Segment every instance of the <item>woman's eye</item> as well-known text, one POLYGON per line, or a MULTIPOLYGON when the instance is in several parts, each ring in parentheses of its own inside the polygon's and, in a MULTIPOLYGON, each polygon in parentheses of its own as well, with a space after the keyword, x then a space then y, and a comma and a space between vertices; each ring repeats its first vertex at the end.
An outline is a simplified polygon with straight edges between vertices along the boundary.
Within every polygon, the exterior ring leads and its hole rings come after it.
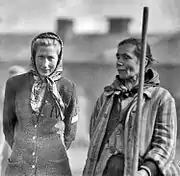
POLYGON ((51 61, 55 58, 52 57, 48 57, 48 60, 51 61))
POLYGON ((124 55, 124 59, 128 60, 132 58, 126 55, 124 55))
POLYGON ((43 60, 45 58, 42 56, 38 56, 38 57, 39 60, 43 60))
POLYGON ((116 54, 117 61, 118 60, 120 59, 120 55, 116 54))

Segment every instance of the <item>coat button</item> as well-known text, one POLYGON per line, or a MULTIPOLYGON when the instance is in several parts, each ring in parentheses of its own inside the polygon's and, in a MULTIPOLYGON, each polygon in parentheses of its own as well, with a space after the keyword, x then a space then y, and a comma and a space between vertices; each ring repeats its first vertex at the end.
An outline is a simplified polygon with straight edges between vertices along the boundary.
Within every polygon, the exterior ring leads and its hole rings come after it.
POLYGON ((35 167, 35 165, 32 165, 33 170, 35 167))
POLYGON ((46 101, 45 99, 45 103, 48 103, 47 99, 46 101))
POLYGON ((37 125, 34 125, 35 128, 37 128, 37 125))
POLYGON ((37 139, 36 138, 36 136, 33 136, 33 140, 37 139))
POLYGON ((44 117, 44 114, 41 114, 42 117, 44 117))
POLYGON ((33 152, 32 155, 35 156, 35 152, 33 152))
POLYGON ((107 118, 107 114, 105 112, 104 117, 105 118, 107 118))

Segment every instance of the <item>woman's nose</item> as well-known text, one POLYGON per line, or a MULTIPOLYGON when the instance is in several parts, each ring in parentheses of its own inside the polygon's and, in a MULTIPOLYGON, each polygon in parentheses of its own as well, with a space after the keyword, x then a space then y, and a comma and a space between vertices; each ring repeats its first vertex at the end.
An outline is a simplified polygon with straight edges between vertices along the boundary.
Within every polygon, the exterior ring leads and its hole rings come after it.
POLYGON ((43 68, 48 68, 49 63, 47 59, 44 59, 43 63, 42 64, 43 68))
POLYGON ((123 62, 118 60, 117 63, 118 66, 123 66, 124 65, 123 62))

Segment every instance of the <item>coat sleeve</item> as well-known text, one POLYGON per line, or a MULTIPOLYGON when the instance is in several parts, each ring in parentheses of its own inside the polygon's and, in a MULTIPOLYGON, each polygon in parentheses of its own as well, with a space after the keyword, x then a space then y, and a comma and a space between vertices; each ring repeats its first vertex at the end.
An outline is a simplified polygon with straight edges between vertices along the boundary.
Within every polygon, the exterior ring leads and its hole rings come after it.
POLYGON ((1 122, 0 126, 0 174, 1 172, 2 167, 1 166, 2 166, 3 156, 3 152, 5 145, 5 141, 2 127, 2 121, 0 118, 0 124, 1 122))
POLYGON ((15 91, 13 90, 13 86, 11 84, 11 79, 10 79, 6 82, 5 95, 3 111, 3 130, 5 137, 5 139, 10 146, 12 149, 12 147, 14 140, 14 131, 15 125, 17 121, 16 115, 15 112, 15 91))
POLYGON ((94 109, 91 116, 89 127, 89 133, 90 141, 92 137, 95 129, 96 129, 96 123, 97 125, 96 121, 97 123, 97 118, 101 108, 103 100, 103 93, 97 100, 95 105, 94 108, 94 109))
POLYGON ((177 118, 176 113, 175 102, 173 98, 171 97, 161 102, 159 106, 156 119, 153 136, 151 145, 151 149, 150 149, 145 157, 145 160, 144 165, 148 167, 152 170, 152 173, 157 173, 158 170, 161 174, 165 175, 166 169, 170 167, 170 165, 174 159, 175 155, 176 144, 177 124, 177 118), (155 165, 151 164, 154 163, 155 165))
POLYGON ((76 88, 74 84, 73 85, 72 94, 70 100, 70 101, 66 110, 65 111, 65 117, 64 121, 65 125, 65 129, 64 138, 66 147, 68 150, 73 140, 75 139, 77 127, 78 117, 78 99, 76 93, 76 88))

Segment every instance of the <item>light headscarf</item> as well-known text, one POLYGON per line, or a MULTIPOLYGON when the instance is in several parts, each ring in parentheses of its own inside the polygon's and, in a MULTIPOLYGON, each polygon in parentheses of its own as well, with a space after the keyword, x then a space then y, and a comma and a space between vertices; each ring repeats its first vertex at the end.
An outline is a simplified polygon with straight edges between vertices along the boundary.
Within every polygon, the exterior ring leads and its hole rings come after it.
POLYGON ((59 80, 63 71, 62 55, 63 53, 63 43, 60 37, 54 33, 50 32, 45 32, 47 33, 42 33, 35 37, 32 42, 31 47, 31 63, 30 67, 31 67, 30 71, 33 75, 34 81, 32 88, 31 94, 31 98, 30 103, 33 111, 37 113, 40 113, 40 111, 45 92, 46 89, 52 93, 53 100, 55 101, 56 115, 56 117, 61 116, 61 120, 65 119, 64 118, 63 114, 64 108, 64 104, 60 95, 57 89, 57 87, 55 81, 59 80), (56 68, 52 74, 51 72, 51 75, 42 78, 38 71, 36 67, 35 60, 35 56, 36 52, 35 45, 38 40, 42 40, 40 39, 50 39, 58 41, 60 45, 60 52, 58 56, 58 60, 56 68))

